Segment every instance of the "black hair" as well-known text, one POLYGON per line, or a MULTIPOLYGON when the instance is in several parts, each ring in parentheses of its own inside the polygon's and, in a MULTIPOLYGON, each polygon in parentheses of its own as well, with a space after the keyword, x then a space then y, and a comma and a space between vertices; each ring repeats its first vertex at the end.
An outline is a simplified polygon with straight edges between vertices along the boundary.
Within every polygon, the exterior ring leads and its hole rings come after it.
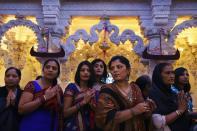
MULTIPOLYGON (((19 79, 19 81, 20 83, 21 77, 21 72, 18 68, 14 67, 10 67, 6 69, 5 74, 6 75, 9 70, 14 69, 15 70, 17 75, 18 75, 19 79)), ((18 85, 20 84, 16 85, 16 88, 20 88, 20 85, 18 85)))
POLYGON ((152 83, 150 77, 147 75, 143 75, 137 78, 135 83, 138 85, 142 92, 146 87, 148 85, 150 87, 152 83))
POLYGON ((90 77, 87 83, 87 86, 90 88, 92 88, 93 84, 95 81, 94 73, 92 65, 90 62, 85 60, 86 61, 83 61, 78 65, 77 70, 75 76, 75 81, 79 86, 80 84, 80 79, 81 81, 80 76, 80 71, 83 65, 87 65, 89 69, 90 73, 90 77))
POLYGON ((40 79, 41 77, 42 79, 42 75, 40 75, 36 77, 36 80, 40 79))
POLYGON ((57 78, 59 77, 60 73, 60 66, 59 62, 55 59, 48 59, 44 62, 42 70, 43 72, 45 67, 50 61, 53 61, 57 64, 58 68, 58 72, 56 77, 53 81, 52 84, 54 87, 57 83, 57 78))
POLYGON ((94 59, 91 63, 93 66, 94 67, 96 63, 101 62, 102 62, 102 63, 104 67, 104 71, 101 77, 100 83, 101 82, 106 83, 106 80, 108 76, 107 69, 107 67, 104 61, 100 59, 94 59))
MULTIPOLYGON (((178 67, 180 68, 175 69, 174 73, 175 71, 175 81, 174 85, 178 88, 180 87, 178 87, 179 81, 179 77, 184 74, 185 71, 189 72, 188 71, 187 69, 183 67, 178 67)), ((191 88, 191 86, 189 82, 188 83, 184 85, 184 89, 182 89, 186 92, 189 92, 191 88)))
POLYGON ((110 69, 112 62, 116 61, 117 60, 118 60, 123 64, 125 65, 127 69, 130 69, 131 67, 129 60, 125 57, 120 55, 115 55, 117 56, 113 56, 110 61, 108 65, 109 70, 110 69))
POLYGON ((156 65, 153 71, 152 78, 152 80, 153 84, 157 85, 155 86, 161 89, 163 91, 168 91, 166 92, 170 91, 170 88, 165 88, 166 86, 163 81, 161 74, 162 70, 163 72, 164 67, 171 65, 170 63, 160 63, 156 65))

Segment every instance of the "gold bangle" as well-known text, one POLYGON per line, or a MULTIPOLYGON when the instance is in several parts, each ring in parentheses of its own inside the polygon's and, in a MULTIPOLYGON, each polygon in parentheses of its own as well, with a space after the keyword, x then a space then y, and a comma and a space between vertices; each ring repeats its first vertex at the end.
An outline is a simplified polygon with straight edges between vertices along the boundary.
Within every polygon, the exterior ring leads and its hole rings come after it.
POLYGON ((45 95, 43 95, 44 100, 46 101, 47 100, 45 95))
POLYGON ((43 95, 39 97, 41 103, 44 104, 46 100, 45 99, 44 95, 43 95))

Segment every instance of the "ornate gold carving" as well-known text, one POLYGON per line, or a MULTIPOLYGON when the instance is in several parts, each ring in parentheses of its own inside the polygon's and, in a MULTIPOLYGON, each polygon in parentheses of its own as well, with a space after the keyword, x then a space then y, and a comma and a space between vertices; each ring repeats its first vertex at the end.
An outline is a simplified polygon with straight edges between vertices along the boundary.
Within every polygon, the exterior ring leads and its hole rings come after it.
POLYGON ((109 48, 107 49, 109 50, 102 50, 99 46, 103 43, 97 43, 92 46, 88 45, 90 44, 86 44, 82 41, 80 41, 75 45, 77 45, 77 49, 71 54, 67 61, 67 62, 62 65, 62 69, 61 80, 66 80, 66 84, 67 83, 72 81, 73 83, 75 73, 78 65, 81 61, 86 60, 91 61, 96 58, 100 58, 103 59, 107 65, 112 56, 117 55, 122 55, 126 57, 130 60, 131 66, 131 71, 130 80, 133 81, 142 74, 146 74, 148 70, 148 68, 147 66, 142 64, 139 56, 133 51, 131 51, 133 47, 132 46, 128 40, 125 44, 121 44, 118 46, 111 43, 108 43, 109 48))
POLYGON ((1 68, 3 65, 1 64, 4 64, 4 67, 7 68, 11 66, 14 66, 22 70, 22 71, 29 72, 27 73, 22 74, 22 85, 24 85, 30 80, 35 79, 35 77, 41 73, 41 68, 40 64, 34 57, 30 56, 29 51, 30 53, 30 48, 37 43, 36 35, 34 33, 30 28, 23 26, 18 26, 10 29, 6 32, 2 38, 0 45, 0 53, 1 57, 3 60, 4 61, 0 62, 1 68))

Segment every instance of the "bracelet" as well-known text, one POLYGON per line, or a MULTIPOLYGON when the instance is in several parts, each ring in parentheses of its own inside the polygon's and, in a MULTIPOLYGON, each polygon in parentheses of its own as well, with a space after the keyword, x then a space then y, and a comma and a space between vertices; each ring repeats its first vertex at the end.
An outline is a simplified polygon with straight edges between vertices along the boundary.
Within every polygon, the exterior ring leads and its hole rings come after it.
POLYGON ((46 101, 47 99, 45 95, 43 95, 44 100, 46 101))
POLYGON ((46 100, 46 97, 44 95, 39 98, 42 104, 44 104, 46 100))
POLYGON ((177 115, 177 116, 181 116, 183 114, 179 111, 177 110, 175 111, 177 115))

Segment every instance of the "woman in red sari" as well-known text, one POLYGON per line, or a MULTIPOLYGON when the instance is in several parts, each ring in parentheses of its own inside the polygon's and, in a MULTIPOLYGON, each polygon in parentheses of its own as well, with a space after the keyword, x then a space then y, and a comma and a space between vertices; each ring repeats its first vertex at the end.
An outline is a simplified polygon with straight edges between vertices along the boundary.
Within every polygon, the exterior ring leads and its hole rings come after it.
POLYGON ((140 90, 136 84, 128 82, 128 78, 130 74, 130 71, 131 67, 129 61, 125 57, 121 56, 113 56, 109 63, 109 68, 111 73, 114 80, 115 81, 111 84, 104 85, 101 90, 97 106, 96 117, 96 123, 100 130, 109 131, 145 131, 144 119, 144 115, 147 113, 151 113, 154 107, 153 108, 153 103, 150 101, 145 102, 140 91, 140 90))

